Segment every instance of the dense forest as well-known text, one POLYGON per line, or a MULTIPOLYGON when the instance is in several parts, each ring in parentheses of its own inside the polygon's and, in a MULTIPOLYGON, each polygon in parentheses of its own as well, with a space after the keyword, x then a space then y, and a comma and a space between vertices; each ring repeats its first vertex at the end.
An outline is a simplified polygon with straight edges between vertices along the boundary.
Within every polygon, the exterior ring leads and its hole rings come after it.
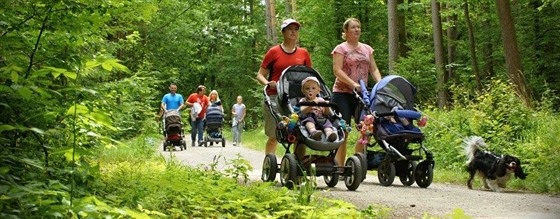
MULTIPOLYGON (((279 24, 284 18, 296 18, 302 25, 299 44, 310 51, 314 68, 320 72, 330 87, 334 80, 331 51, 341 41, 342 22, 349 17, 361 19, 362 31, 361 41, 375 48, 375 59, 383 75, 396 74, 403 76, 417 86, 419 107, 435 121, 427 131, 436 148, 437 161, 447 168, 460 168, 464 162, 459 152, 443 149, 446 144, 451 148, 459 148, 460 138, 474 133, 505 146, 498 150, 530 156, 529 172, 542 168, 544 173, 558 169, 558 108, 560 104, 560 2, 552 0, 441 1, 431 0, 346 1, 326 0, 264 0, 104 0, 13 0, 0 2, 0 200, 0 216, 5 217, 31 212, 27 217, 35 217, 45 212, 66 212, 55 204, 96 194, 100 176, 98 153, 106 148, 121 147, 125 140, 154 131, 153 122, 169 83, 176 83, 180 94, 189 95, 200 84, 218 91, 227 112, 238 95, 242 95, 248 108, 248 129, 261 128, 262 87, 254 78, 266 49, 280 41, 279 24)), ((553 174, 540 178, 545 181, 528 189, 543 192, 560 193, 559 176, 553 174)))

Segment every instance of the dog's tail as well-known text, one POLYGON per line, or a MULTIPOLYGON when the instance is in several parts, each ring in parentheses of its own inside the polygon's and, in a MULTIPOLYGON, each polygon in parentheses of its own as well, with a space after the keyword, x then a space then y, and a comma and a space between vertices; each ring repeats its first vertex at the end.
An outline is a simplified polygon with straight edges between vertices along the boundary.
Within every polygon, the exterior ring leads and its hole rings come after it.
POLYGON ((478 136, 470 136, 472 137, 468 137, 464 140, 465 146, 464 150, 467 157, 467 164, 471 163, 474 158, 475 152, 481 147, 485 147, 487 146, 483 139, 484 138, 482 138, 478 136))

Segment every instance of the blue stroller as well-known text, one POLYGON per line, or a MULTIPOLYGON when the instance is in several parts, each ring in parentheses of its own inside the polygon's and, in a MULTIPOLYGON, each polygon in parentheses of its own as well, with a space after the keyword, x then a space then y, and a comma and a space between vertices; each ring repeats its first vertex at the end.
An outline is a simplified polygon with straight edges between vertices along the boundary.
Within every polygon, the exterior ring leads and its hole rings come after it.
POLYGON ((417 126, 424 126, 426 120, 414 107, 414 100, 416 92, 416 88, 404 78, 396 75, 390 75, 385 77, 374 86, 369 94, 365 85, 361 80, 361 94, 356 93, 364 109, 362 111, 362 119, 368 115, 373 115, 374 121, 372 135, 376 142, 372 143, 368 143, 366 149, 366 153, 362 155, 361 160, 367 164, 367 169, 372 170, 377 169, 378 173, 378 178, 381 185, 388 186, 393 183, 395 176, 398 176, 403 185, 409 186, 416 182, 419 187, 426 188, 432 183, 434 163, 433 155, 424 145, 424 134, 412 122, 417 119, 417 126), (375 146, 377 143, 382 150, 380 151, 369 151, 367 148, 375 146))
POLYGON ((205 120, 205 124, 206 134, 204 138, 204 142, 203 144, 206 148, 209 144, 211 147, 215 141, 216 144, 221 143, 224 148, 226 145, 226 140, 222 133, 224 118, 224 114, 219 106, 211 106, 207 108, 205 120))

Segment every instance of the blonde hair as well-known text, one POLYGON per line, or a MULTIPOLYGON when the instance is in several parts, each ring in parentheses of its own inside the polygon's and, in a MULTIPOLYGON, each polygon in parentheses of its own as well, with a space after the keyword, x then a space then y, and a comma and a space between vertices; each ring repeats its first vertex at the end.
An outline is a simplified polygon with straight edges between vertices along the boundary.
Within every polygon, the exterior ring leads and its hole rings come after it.
POLYGON ((356 18, 349 18, 343 23, 343 27, 342 38, 344 40, 346 40, 346 33, 344 32, 348 31, 348 30, 350 23, 350 22, 354 21, 361 25, 361 22, 356 18))
POLYGON ((215 94, 216 98, 216 100, 213 101, 217 101, 220 101, 220 99, 217 91, 216 90, 212 90, 209 94, 209 98, 211 102, 212 100, 213 102, 212 97, 212 95, 215 94))

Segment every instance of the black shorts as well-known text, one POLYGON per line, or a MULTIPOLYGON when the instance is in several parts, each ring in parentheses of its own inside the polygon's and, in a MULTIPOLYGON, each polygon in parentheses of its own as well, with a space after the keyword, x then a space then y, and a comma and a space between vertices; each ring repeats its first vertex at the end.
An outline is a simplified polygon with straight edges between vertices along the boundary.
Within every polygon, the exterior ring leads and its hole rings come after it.
POLYGON ((359 117, 361 113, 362 108, 360 103, 359 102, 358 98, 356 98, 355 94, 345 93, 334 92, 332 98, 333 103, 337 104, 338 106, 338 111, 341 113, 342 117, 350 127, 351 123, 351 118, 354 117, 354 121, 355 123, 359 123, 360 119, 359 117))

